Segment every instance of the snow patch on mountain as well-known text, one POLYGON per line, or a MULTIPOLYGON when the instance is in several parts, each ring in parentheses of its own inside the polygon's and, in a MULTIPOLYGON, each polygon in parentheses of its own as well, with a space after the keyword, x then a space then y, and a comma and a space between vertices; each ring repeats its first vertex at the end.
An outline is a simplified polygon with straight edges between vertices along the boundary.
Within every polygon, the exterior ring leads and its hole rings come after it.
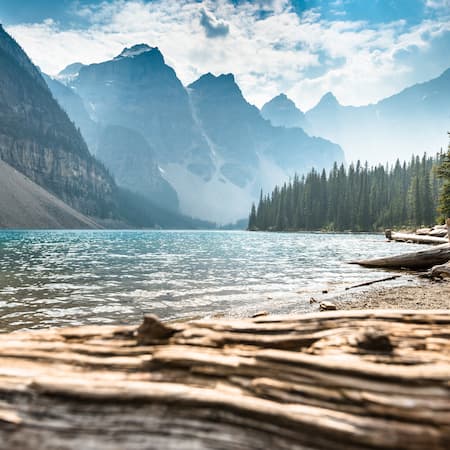
POLYGON ((127 48, 126 48, 116 57, 113 59, 132 58, 138 56, 142 54, 153 50, 155 48, 145 44, 138 44, 131 47, 127 48))

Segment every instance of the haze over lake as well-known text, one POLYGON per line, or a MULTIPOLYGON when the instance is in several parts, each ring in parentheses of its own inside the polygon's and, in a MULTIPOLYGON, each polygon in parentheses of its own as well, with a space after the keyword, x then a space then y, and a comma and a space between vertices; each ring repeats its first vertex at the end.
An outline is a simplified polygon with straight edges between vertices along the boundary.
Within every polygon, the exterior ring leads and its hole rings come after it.
MULTIPOLYGON (((132 323, 138 321, 144 313, 154 313, 165 319, 176 319, 220 315, 244 317, 264 309, 271 313, 289 313, 310 310, 309 298, 325 289, 331 292, 343 291, 346 286, 387 276, 388 272, 373 271, 347 264, 347 261, 361 257, 376 257, 414 249, 411 244, 388 244, 380 234, 257 233, 230 231, 1 231, 0 236, 0 315, 2 319, 1 332, 19 329, 94 323, 132 323)), ((408 283, 406 275, 398 283, 408 283)))

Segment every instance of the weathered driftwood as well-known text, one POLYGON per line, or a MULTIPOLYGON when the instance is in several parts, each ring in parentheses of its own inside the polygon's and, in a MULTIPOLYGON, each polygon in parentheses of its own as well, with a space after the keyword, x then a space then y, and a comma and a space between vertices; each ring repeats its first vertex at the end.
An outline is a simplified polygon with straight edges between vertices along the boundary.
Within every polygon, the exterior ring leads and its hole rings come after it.
POLYGON ((433 229, 431 228, 419 228, 421 229, 417 229, 415 233, 418 235, 429 235, 433 229))
POLYGON ((382 268, 391 268, 398 269, 402 268, 409 269, 428 269, 436 265, 444 264, 450 260, 450 244, 447 243, 425 250, 398 255, 372 259, 353 261, 349 263, 356 264, 367 267, 382 268))
POLYGON ((401 233, 393 232, 389 230, 386 230, 385 235, 387 239, 400 242, 408 242, 420 244, 426 244, 437 245, 444 244, 449 242, 447 238, 429 235, 408 233, 401 233))
POLYGON ((447 238, 448 234, 447 228, 440 228, 438 229, 434 229, 430 231, 429 235, 443 238, 447 238))
POLYGON ((450 228, 450 219, 447 219, 446 225, 436 225, 430 228, 421 228, 416 230, 415 233, 410 233, 394 232, 389 229, 385 230, 385 235, 388 240, 393 240, 395 241, 437 245, 445 243, 449 241, 448 229, 450 228))
POLYGON ((450 443, 450 313, 441 311, 341 311, 277 318, 269 316, 246 320, 208 320, 166 325, 149 316, 141 326, 94 326, 0 335, 0 448, 25 450, 78 449, 110 450, 115 449, 337 449, 449 449, 450 443))
POLYGON ((447 237, 447 225, 437 225, 432 228, 427 228, 417 229, 415 233, 418 235, 426 235, 440 237, 447 237))
MULTIPOLYGON (((432 267, 431 272, 430 270, 430 275, 432 278, 435 277, 443 278, 444 277, 450 277, 450 263, 446 263, 448 264, 439 265, 432 267)), ((449 302, 450 304, 450 299, 449 302)))

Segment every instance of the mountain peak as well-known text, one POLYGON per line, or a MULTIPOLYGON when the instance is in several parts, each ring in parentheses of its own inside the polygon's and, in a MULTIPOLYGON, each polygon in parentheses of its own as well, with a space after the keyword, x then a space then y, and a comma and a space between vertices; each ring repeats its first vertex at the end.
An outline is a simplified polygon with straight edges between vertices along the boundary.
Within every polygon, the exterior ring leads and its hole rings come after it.
POLYGON ((303 128, 306 125, 303 113, 287 95, 283 93, 281 93, 262 106, 261 113, 262 117, 271 122, 275 126, 283 126, 288 128, 297 127, 303 128))
POLYGON ((280 93, 271 100, 272 101, 291 101, 287 96, 285 93, 280 93))
POLYGON ((58 75, 71 75, 79 72, 79 71, 84 65, 80 62, 76 62, 71 64, 70 64, 60 71, 58 75))
POLYGON ((151 47, 144 43, 140 43, 142 44, 137 44, 130 47, 128 47, 124 48, 120 54, 116 57, 113 59, 129 58, 133 58, 142 54, 156 50, 158 53, 159 51, 160 50, 156 47, 151 47))
POLYGON ((227 73, 229 74, 222 74, 217 77, 217 79, 221 81, 235 83, 235 78, 233 74, 231 73, 227 73))
POLYGON ((263 107, 264 108, 270 106, 268 105, 273 105, 279 107, 298 109, 294 102, 284 93, 280 93, 280 94, 276 96, 266 103, 263 107))
POLYGON ((339 102, 335 96, 331 91, 330 91, 325 94, 324 94, 319 102, 319 104, 333 105, 337 104, 338 106, 339 102))
POLYGON ((67 66, 57 74, 56 79, 64 83, 68 83, 70 82, 77 77, 80 71, 84 66, 85 65, 79 62, 75 62, 67 66))
POLYGON ((196 89, 208 89, 219 90, 223 92, 236 92, 241 93, 240 89, 236 82, 233 74, 231 73, 218 75, 218 77, 210 72, 208 72, 200 77, 199 79, 188 86, 189 88, 196 89))

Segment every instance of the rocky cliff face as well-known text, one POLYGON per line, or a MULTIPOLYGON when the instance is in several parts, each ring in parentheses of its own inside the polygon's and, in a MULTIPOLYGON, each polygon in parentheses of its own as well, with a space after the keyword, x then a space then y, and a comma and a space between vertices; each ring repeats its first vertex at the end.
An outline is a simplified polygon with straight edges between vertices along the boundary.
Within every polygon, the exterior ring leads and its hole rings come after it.
POLYGON ((191 172, 207 180, 211 175, 213 168, 212 157, 209 147, 192 115, 188 94, 171 67, 165 64, 164 58, 158 49, 142 44, 125 50, 114 59, 103 63, 82 67, 73 85, 77 92, 92 108, 91 114, 100 124, 117 125, 136 130, 144 136, 155 151, 160 162, 165 163, 184 163, 191 172))
POLYGON ((114 206, 114 192, 116 188, 114 181, 101 164, 91 156, 81 135, 53 97, 40 73, 13 39, 0 26, 0 158, 16 169, 78 210, 89 215, 104 217, 110 214, 114 206))
POLYGON ((109 125, 104 127, 100 132, 98 141, 97 156, 113 174, 118 185, 140 194, 151 200, 154 204, 167 209, 177 211, 179 206, 177 193, 167 181, 161 175, 162 170, 156 162, 154 151, 145 139, 138 131, 120 126, 109 125))
POLYGON ((160 50, 141 44, 125 50, 114 59, 98 64, 75 68, 79 73, 70 79, 69 85, 83 100, 90 116, 97 124, 97 130, 104 130, 102 139, 97 139, 95 146, 97 155, 117 178, 118 183, 151 199, 160 198, 173 205, 175 196, 167 182, 175 189, 181 211, 188 215, 224 223, 228 223, 246 216, 251 202, 256 199, 261 188, 272 189, 274 184, 283 182, 296 172, 301 173, 313 167, 331 167, 334 161, 343 161, 343 153, 339 147, 323 139, 310 138, 302 129, 275 127, 262 117, 259 110, 245 100, 232 74, 217 76, 208 73, 185 89, 171 67, 166 64, 160 50))
POLYGON ((216 76, 208 73, 189 86, 189 91, 196 116, 208 136, 216 154, 220 155, 222 160, 219 169, 223 176, 239 187, 244 187, 254 178, 254 169, 258 164, 258 152, 261 135, 260 125, 261 119, 258 109, 246 102, 232 74, 216 76))
POLYGON ((194 109, 203 127, 223 159, 221 173, 232 182, 243 187, 250 183, 264 185, 264 180, 272 180, 276 174, 281 172, 278 182, 296 172, 301 173, 313 167, 330 167, 334 161, 341 162, 344 158, 342 151, 338 146, 324 139, 310 137, 301 128, 289 128, 273 125, 262 117, 258 109, 246 101, 231 74, 216 77, 208 73, 189 86, 194 109))
POLYGON ((45 81, 53 96, 72 121, 75 123, 77 128, 79 128, 85 141, 91 153, 95 155, 98 145, 99 129, 97 123, 91 118, 85 105, 81 97, 72 89, 56 79, 44 74, 42 74, 45 81))

